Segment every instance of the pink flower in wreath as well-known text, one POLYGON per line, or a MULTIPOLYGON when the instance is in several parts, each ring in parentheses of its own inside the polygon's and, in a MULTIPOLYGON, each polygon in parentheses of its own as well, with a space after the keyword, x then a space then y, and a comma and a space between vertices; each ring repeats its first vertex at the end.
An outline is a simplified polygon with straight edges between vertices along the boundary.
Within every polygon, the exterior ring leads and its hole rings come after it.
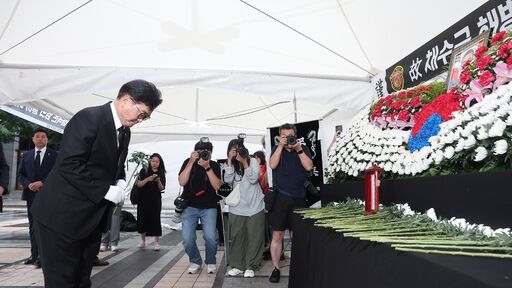
POLYGON ((496 74, 496 80, 494 83, 493 87, 493 91, 497 89, 500 86, 507 83, 511 80, 512 80, 512 70, 510 66, 505 63, 501 61, 496 64, 496 65, 494 69, 493 69, 496 74))
MULTIPOLYGON (((492 84, 482 85, 481 86, 480 82, 475 79, 470 82, 470 89, 464 90, 464 94, 468 95, 468 96, 464 102, 465 105, 468 109, 470 106, 470 104, 473 99, 476 99, 480 103, 483 99, 484 94, 483 94, 485 89, 489 89, 492 88, 492 84)), ((487 72, 491 72, 487 71, 485 72, 487 72)))

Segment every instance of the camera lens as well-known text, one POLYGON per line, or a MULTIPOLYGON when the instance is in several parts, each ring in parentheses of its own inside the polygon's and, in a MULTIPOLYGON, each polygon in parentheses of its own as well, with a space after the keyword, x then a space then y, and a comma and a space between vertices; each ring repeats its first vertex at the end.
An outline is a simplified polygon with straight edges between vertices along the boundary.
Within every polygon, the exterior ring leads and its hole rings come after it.
POLYGON ((209 152, 206 150, 200 150, 202 151, 198 151, 199 155, 200 158, 204 160, 208 160, 209 158, 209 152))
POLYGON ((295 145, 297 142, 297 138, 294 136, 288 136, 287 139, 287 143, 290 145, 295 145))
POLYGON ((186 203, 185 205, 185 200, 183 198, 179 197, 174 200, 175 210, 178 211, 183 211, 183 208, 184 210, 186 203))

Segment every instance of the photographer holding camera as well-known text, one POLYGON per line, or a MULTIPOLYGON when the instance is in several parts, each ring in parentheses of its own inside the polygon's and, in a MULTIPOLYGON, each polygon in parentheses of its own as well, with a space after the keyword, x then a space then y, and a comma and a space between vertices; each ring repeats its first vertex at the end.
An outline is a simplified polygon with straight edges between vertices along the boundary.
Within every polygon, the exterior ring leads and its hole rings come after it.
POLYGON ((309 171, 313 170, 313 163, 311 158, 309 149, 297 141, 297 130, 295 125, 286 123, 280 126, 279 131, 280 143, 273 147, 269 163, 272 173, 274 193, 276 193, 272 208, 269 212, 270 225, 272 230, 272 239, 270 248, 274 269, 269 279, 270 282, 279 282, 280 278, 279 262, 283 246, 282 241, 287 227, 292 235, 293 225, 290 220, 294 209, 305 207, 306 197, 304 186, 309 171))
POLYGON ((253 278, 255 269, 259 268, 262 258, 262 252, 264 245, 264 235, 265 215, 262 189, 259 183, 260 169, 258 162, 255 158, 251 158, 248 151, 243 144, 243 137, 238 139, 234 139, 229 142, 227 153, 227 164, 224 170, 224 177, 223 181, 230 184, 233 188, 238 184, 240 191, 240 202, 235 206, 230 206, 229 211, 229 228, 230 234, 229 263, 232 269, 228 271, 228 276, 236 276, 244 273, 244 278, 253 278))
POLYGON ((198 272, 202 264, 202 259, 196 241, 196 229, 199 218, 201 221, 206 250, 205 261, 208 273, 216 273, 217 234, 216 230, 217 204, 217 198, 216 191, 221 187, 220 172, 220 165, 215 161, 211 161, 211 154, 213 146, 207 137, 202 137, 200 141, 195 145, 194 149, 189 158, 184 161, 179 173, 178 182, 184 188, 182 196, 186 204, 181 207, 183 210, 181 217, 182 221, 182 232, 183 244, 185 251, 189 257, 190 264, 188 270, 188 274, 194 274, 198 272))

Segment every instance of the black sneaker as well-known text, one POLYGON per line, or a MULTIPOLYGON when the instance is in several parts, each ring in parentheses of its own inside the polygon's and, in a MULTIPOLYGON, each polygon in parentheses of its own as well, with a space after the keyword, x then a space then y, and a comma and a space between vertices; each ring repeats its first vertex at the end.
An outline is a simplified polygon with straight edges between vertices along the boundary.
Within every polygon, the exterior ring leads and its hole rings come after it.
POLYGON ((269 282, 276 283, 278 283, 280 280, 280 270, 278 268, 274 268, 274 270, 272 272, 271 276, 269 278, 269 282))

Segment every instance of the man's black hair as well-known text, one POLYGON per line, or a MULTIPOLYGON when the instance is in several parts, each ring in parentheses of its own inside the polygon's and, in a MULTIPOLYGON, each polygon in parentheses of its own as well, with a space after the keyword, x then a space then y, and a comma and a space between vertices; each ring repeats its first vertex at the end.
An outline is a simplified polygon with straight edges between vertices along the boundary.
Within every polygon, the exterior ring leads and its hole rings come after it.
POLYGON ((161 94, 160 90, 156 88, 154 84, 145 80, 137 79, 138 80, 133 80, 124 84, 120 89, 117 97, 118 99, 125 95, 128 95, 132 97, 134 101, 138 103, 141 102, 148 106, 152 111, 158 106, 162 103, 161 94))
POLYGON ((295 125, 294 124, 286 123, 284 124, 282 124, 279 128, 279 133, 281 133, 281 130, 293 130, 295 135, 297 134, 297 129, 295 125))
POLYGON ((41 128, 37 128, 34 132, 33 135, 36 136, 34 135, 40 132, 44 133, 48 138, 48 134, 46 130, 41 128))
POLYGON ((203 142, 199 141, 195 144, 194 149, 194 150, 198 151, 199 150, 205 150, 205 149, 210 152, 212 152, 213 148, 213 146, 211 142, 203 142))

